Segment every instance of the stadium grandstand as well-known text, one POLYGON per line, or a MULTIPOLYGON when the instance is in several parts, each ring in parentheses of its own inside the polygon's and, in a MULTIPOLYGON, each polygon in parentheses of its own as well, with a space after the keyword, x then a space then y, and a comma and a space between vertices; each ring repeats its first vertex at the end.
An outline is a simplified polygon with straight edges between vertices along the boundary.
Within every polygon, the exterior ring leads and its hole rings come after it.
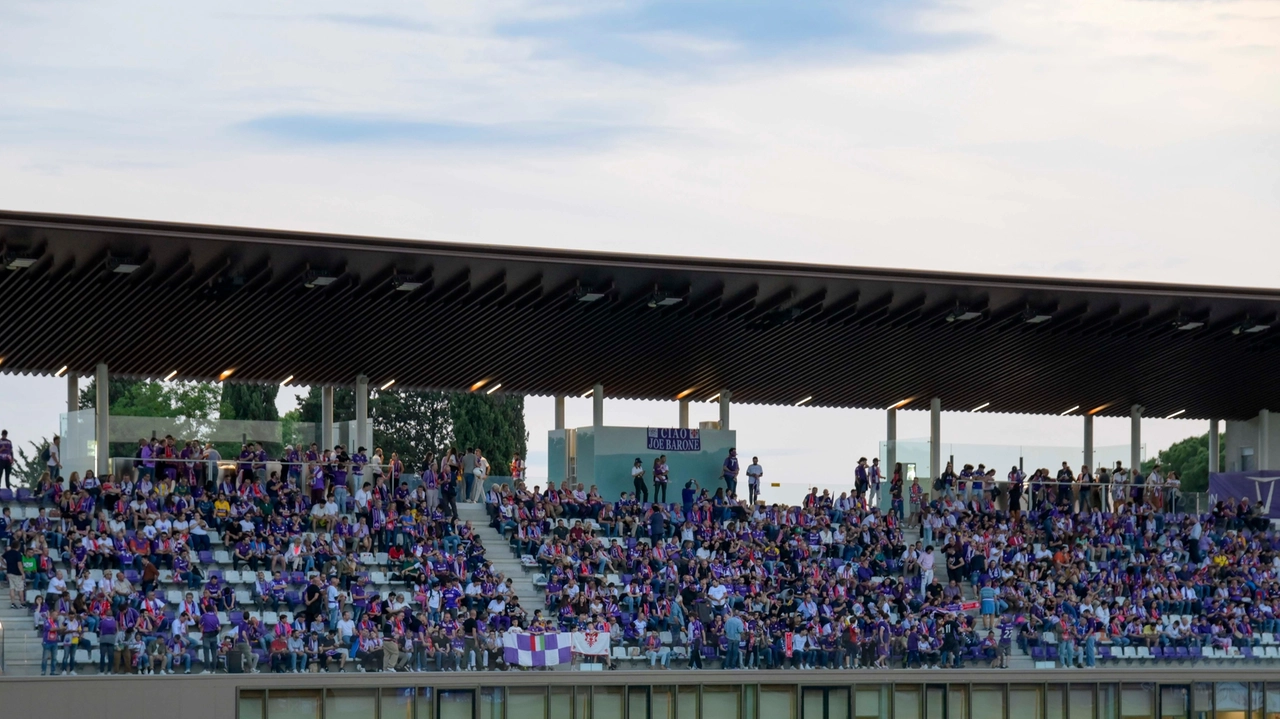
MULTIPOLYGON (((1280 545, 1269 494, 1185 498, 1176 473, 1140 470, 1141 418, 1177 414, 1207 421, 1211 470, 1280 477, 1280 432, 1266 408, 1280 405, 1278 291, 1003 277, 490 247, 8 212, 0 214, 0 301, 13 320, 0 342, 0 371, 97 377, 98 404, 89 423, 100 448, 114 439, 106 394, 109 376, 318 385, 327 388, 319 443, 286 445, 274 455, 253 441, 224 461, 198 435, 143 438, 132 457, 55 450, 40 458, 50 469, 31 487, 0 480, 0 535, 8 580, 0 690, 19 707, 67 707, 66 689, 85 685, 105 702, 171 697, 185 716, 654 717, 1280 717, 1280 596, 1280 545), (438 455, 379 460, 360 398, 388 381, 400 387, 594 397, 593 425, 570 433, 560 412, 549 446, 569 452, 545 484, 525 480, 522 463, 444 447, 438 455), (732 445, 731 402, 885 410, 885 456, 860 459, 839 491, 815 489, 794 505, 756 495, 758 475, 732 445), (1085 454, 1048 467, 987 467, 988 456, 943 458, 939 419, 946 406, 1080 417, 1085 454), (681 402, 679 442, 692 441, 685 402, 718 399, 721 419, 698 442, 712 460, 692 479, 654 451, 619 471, 603 454, 605 396, 681 402), (467 327, 491 337, 524 327, 539 338, 520 353, 384 352, 357 342, 344 352, 315 352, 307 334, 316 323, 341 326, 375 316, 427 349, 448 342, 450 328, 467 327), (158 305, 203 320, 210 337, 231 337, 249 315, 272 317, 278 330, 262 343, 172 342, 164 323, 140 323, 121 342, 109 320, 143 316, 158 305), (1095 416, 1129 416, 1133 433, 1128 461, 1095 462, 1091 428, 1095 416), (897 411, 931 412, 929 455, 907 472, 896 438, 897 411), (357 418, 348 439, 335 441, 332 387, 356 386, 357 418), (708 338, 672 348, 662 363, 642 360, 663 336, 708 338), (848 350, 871 338, 902 351, 860 357, 848 350), (1218 467, 1218 426, 1225 420, 1228 467, 1218 467), (746 335, 757 351, 746 362, 732 340, 746 335)), ((0 438, 0 463, 13 463, 13 441, 0 438)))

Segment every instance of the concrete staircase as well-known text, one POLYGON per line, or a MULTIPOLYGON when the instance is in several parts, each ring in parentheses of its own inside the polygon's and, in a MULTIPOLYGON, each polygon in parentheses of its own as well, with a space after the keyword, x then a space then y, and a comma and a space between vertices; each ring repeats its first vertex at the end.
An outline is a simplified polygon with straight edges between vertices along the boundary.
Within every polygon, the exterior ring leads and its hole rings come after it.
POLYGON ((30 614, 24 609, 10 609, 6 590, 0 598, 0 624, 3 628, 3 640, 4 676, 29 676, 38 674, 42 647, 38 636, 34 630, 33 621, 30 614))
POLYGON ((471 523, 486 551, 486 559, 492 563, 495 572, 513 580, 514 589, 522 607, 531 615, 543 606, 543 595, 533 585, 531 573, 524 568, 517 557, 510 549, 508 542, 497 530, 488 526, 488 516, 484 503, 459 503, 458 508, 460 518, 471 523))

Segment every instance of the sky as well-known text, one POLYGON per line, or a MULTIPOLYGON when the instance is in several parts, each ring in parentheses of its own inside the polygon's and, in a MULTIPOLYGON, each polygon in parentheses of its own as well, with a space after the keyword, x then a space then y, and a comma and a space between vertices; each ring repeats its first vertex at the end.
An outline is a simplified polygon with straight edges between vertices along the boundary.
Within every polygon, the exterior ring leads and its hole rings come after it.
MULTIPOLYGON (((0 8, 0 208, 470 242, 1015 274, 1278 287, 1274 257, 1280 205, 1280 2, 1253 0, 1180 0, 763 2, 759 0, 364 2, 178 4, 137 0, 9 0, 0 8)), ((743 450, 769 456, 787 479, 838 471, 846 454, 873 453, 884 433, 882 413, 741 407, 734 414, 743 450)), ((944 441, 1078 446, 1079 420, 946 414, 944 441)), ((66 392, 61 379, 0 376, 0 424, 25 436, 55 425, 66 392)), ((609 402, 611 424, 674 424, 675 404, 609 402)), ((1146 430, 1150 450, 1204 430, 1198 422, 1152 420, 1146 430)), ((527 418, 535 452, 550 424, 551 400, 531 398, 527 418)), ((1100 419, 1098 445, 1127 442, 1127 424, 1100 419)), ((926 435, 924 414, 904 413, 902 437, 926 435)), ((570 402, 570 424, 589 424, 589 410, 570 402)))

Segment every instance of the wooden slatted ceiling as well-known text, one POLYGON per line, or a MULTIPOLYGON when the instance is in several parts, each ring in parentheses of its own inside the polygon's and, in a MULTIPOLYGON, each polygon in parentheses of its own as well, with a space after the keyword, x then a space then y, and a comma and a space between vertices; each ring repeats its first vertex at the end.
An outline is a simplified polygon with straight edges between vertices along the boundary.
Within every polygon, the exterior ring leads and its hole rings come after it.
POLYGON ((1155 417, 1186 409, 1186 417, 1247 418, 1263 407, 1280 408, 1280 292, 1272 290, 989 276, 451 244, 0 211, 0 239, 5 251, 35 259, 29 268, 0 272, 0 308, 6 317, 0 343, 4 372, 51 373, 64 365, 87 375, 102 360, 119 376, 213 379, 235 367, 234 381, 276 382, 292 374, 296 384, 351 384, 358 373, 405 388, 465 389, 485 377, 512 393, 578 395, 601 380, 609 397, 668 399, 691 387, 694 401, 730 387, 735 403, 791 404, 811 394, 815 406, 882 408, 911 396, 915 409, 939 395, 948 409, 968 409, 990 401, 987 411, 1056 414, 1076 405, 1119 417, 1137 402, 1155 417), (130 275, 110 271, 109 256, 141 263, 130 275), (655 291, 684 298, 676 305, 648 307, 655 291), (977 320, 947 321, 956 306, 983 312, 977 320), (596 303, 576 300, 578 287, 606 293, 596 303), (1277 324, 1264 332, 1232 332, 1244 323, 1277 324), (1033 325, 1022 315, 1030 307, 1053 318, 1033 325), (398 276, 423 283, 409 292, 392 286, 398 276), (1175 330, 1178 320, 1203 321, 1197 330, 1175 330), (334 279, 327 285, 306 287, 318 272, 334 279))

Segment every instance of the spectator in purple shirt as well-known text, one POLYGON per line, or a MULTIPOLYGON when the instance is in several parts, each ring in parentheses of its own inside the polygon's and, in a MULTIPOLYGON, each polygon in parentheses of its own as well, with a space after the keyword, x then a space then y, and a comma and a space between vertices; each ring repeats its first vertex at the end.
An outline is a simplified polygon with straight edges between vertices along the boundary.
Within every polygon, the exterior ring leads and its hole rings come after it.
POLYGON ((206 606, 198 621, 202 635, 202 659, 205 668, 202 673, 209 674, 216 666, 216 659, 218 655, 219 643, 218 635, 221 625, 217 615, 212 606, 206 606))

